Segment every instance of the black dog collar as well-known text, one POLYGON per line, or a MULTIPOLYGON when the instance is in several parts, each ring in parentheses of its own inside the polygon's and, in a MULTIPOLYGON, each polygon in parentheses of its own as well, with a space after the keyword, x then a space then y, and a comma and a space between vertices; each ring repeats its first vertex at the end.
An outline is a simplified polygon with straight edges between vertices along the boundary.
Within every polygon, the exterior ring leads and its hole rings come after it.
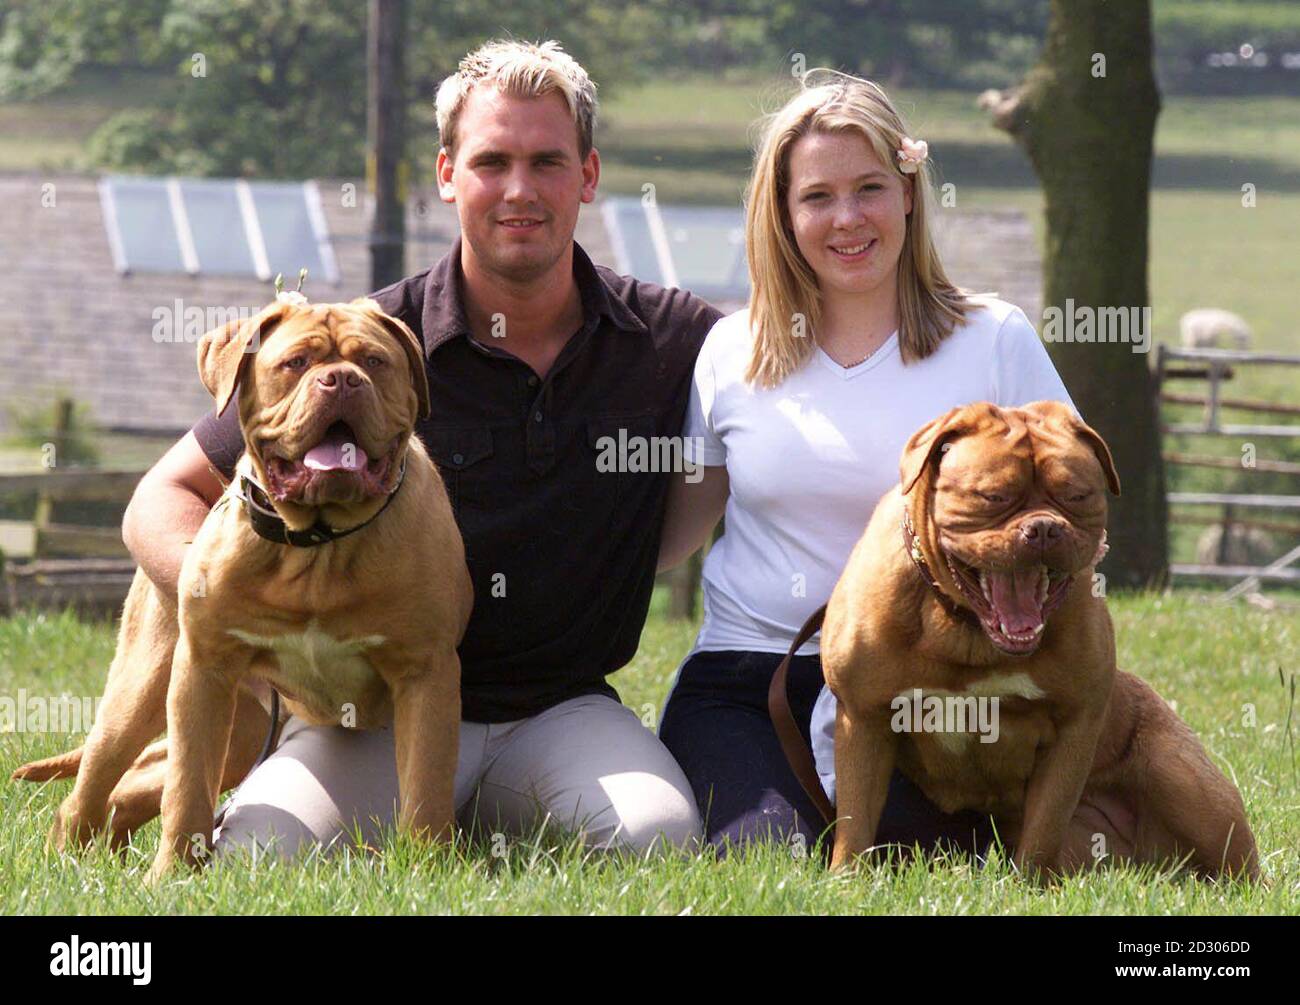
POLYGON ((313 547, 339 539, 357 531, 371 523, 392 501, 403 483, 406 463, 404 458, 397 482, 382 506, 371 518, 353 527, 339 531, 329 527, 319 516, 313 526, 303 531, 290 530, 275 510, 265 490, 246 474, 241 474, 235 494, 241 501, 253 528, 258 535, 271 542, 298 547, 313 547))

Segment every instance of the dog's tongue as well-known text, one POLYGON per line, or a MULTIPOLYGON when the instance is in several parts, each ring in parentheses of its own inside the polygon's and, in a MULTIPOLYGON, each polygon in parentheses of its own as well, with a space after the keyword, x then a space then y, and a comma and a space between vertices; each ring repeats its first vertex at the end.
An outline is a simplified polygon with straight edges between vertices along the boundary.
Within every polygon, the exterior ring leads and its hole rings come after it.
POLYGON ((362 470, 368 462, 368 457, 365 451, 355 443, 348 429, 340 423, 336 423, 328 430, 324 440, 305 454, 303 462, 306 467, 316 470, 325 471, 345 470, 350 471, 362 470))
POLYGON ((1013 634, 1021 634, 1034 629, 1043 623, 1039 589, 1042 572, 1042 566, 1032 565, 1007 572, 998 571, 988 573, 988 586, 994 608, 1006 631, 1013 634))

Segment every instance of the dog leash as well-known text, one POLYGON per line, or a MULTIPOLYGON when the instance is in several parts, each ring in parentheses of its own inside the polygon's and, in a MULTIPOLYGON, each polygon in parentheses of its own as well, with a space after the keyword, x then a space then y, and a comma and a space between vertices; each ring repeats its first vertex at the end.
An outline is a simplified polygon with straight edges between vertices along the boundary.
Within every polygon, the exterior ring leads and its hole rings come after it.
MULTIPOLYGON (((769 714, 788 763, 807 796, 829 826, 834 827, 836 813, 822 787, 810 749, 796 723, 788 701, 788 678, 790 665, 797 651, 822 627, 828 605, 823 605, 811 614, 799 631, 784 658, 775 671, 769 688, 768 701, 769 714)), ((909 516, 905 510, 901 526, 904 549, 911 559, 922 580, 927 584, 946 611, 954 617, 966 621, 973 620, 973 612, 958 606, 944 593, 927 565, 909 516)))
MULTIPOLYGON (((280 726, 280 696, 277 690, 271 687, 270 726, 262 749, 254 764, 249 770, 249 774, 266 760, 274 750, 278 742, 280 726)), ((218 827, 223 821, 226 814, 234 799, 233 793, 218 809, 214 817, 213 826, 218 827)))
POLYGON ((787 687, 789 668, 798 649, 803 645, 821 628, 827 608, 824 604, 806 620, 774 674, 769 688, 768 705, 769 714, 788 763, 804 791, 827 825, 833 828, 836 817, 835 810, 823 790, 811 751, 796 723, 789 704, 787 687))

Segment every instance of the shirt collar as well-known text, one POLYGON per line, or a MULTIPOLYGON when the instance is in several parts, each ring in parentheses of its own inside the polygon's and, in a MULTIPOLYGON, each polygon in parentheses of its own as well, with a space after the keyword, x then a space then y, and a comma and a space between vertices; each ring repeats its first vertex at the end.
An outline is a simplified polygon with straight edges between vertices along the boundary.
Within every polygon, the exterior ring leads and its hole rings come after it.
MULTIPOLYGON (((425 292, 421 324, 426 356, 446 342, 459 335, 469 336, 470 330, 464 307, 463 292, 463 272, 460 262, 462 238, 458 236, 447 254, 429 271, 425 283, 425 292)), ((582 300, 585 330, 594 329, 602 317, 608 318, 618 330, 645 334, 649 329, 602 277, 583 248, 575 241, 573 247, 573 273, 582 300)))

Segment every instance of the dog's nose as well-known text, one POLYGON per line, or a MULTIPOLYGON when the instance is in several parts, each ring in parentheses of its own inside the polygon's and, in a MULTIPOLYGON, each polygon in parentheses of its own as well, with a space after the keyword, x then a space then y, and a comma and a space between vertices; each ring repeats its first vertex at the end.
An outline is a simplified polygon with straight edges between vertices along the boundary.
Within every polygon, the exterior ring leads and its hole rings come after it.
POLYGON ((332 366, 317 374, 316 381, 321 390, 335 396, 345 397, 355 392, 363 383, 362 377, 356 370, 349 366, 332 366))
POLYGON ((1058 522, 1048 517, 1039 517, 1027 521, 1021 528, 1021 535, 1025 541, 1043 546, 1056 542, 1061 537, 1062 529, 1058 522))

